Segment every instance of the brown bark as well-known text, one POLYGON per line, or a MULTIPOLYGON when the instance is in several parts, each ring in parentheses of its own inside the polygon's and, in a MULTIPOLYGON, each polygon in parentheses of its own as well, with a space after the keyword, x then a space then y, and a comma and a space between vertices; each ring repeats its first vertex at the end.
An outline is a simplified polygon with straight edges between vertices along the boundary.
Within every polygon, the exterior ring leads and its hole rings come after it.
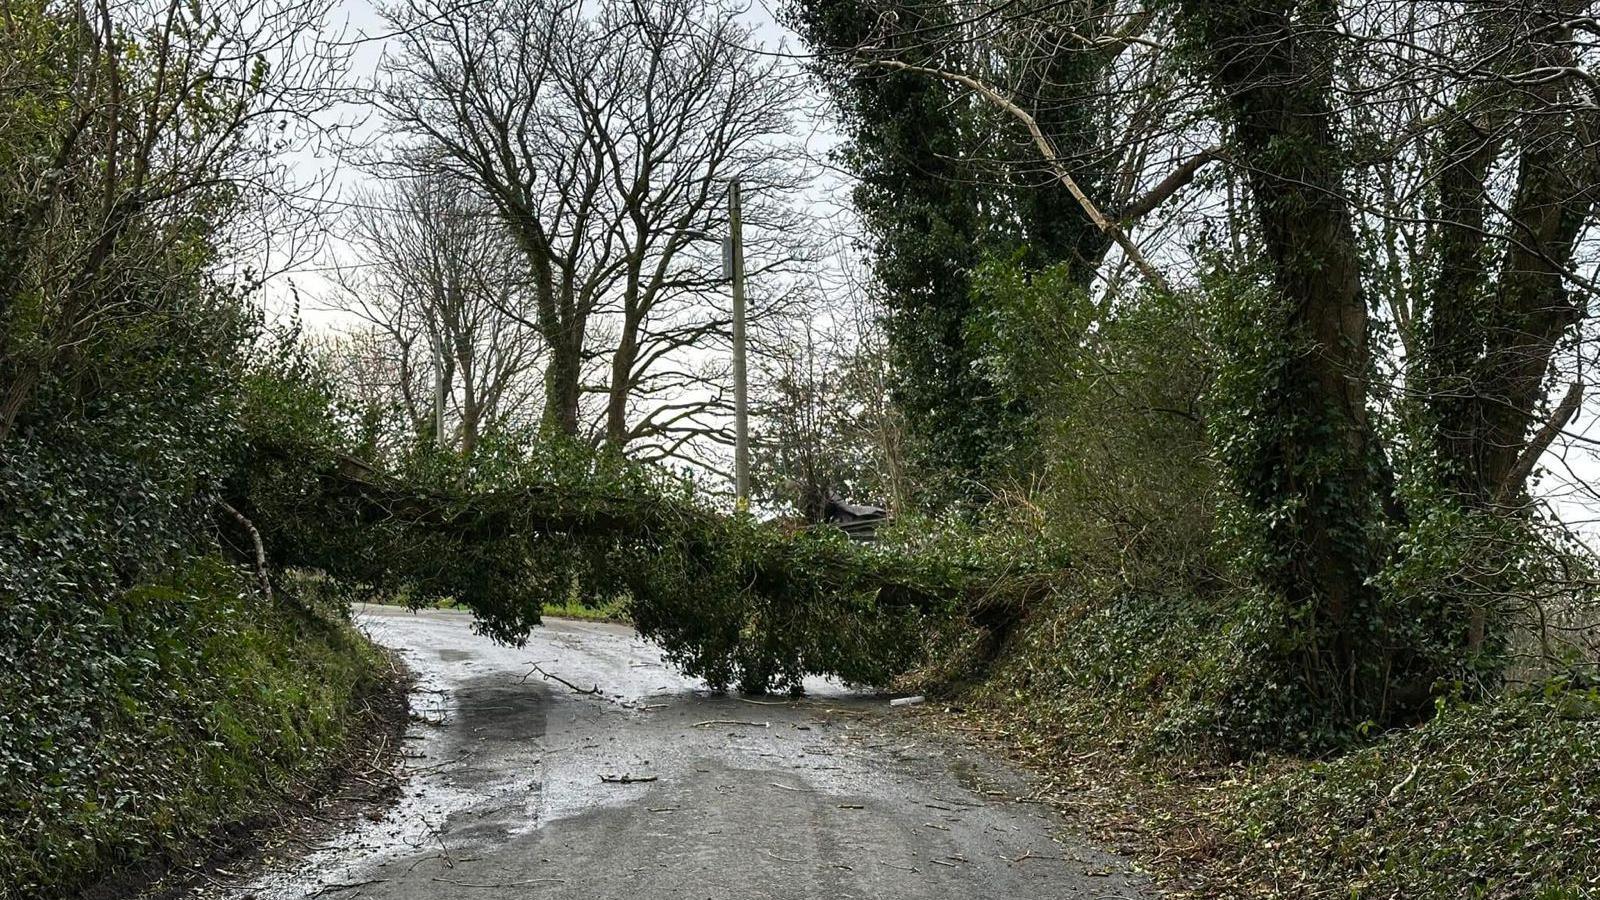
POLYGON ((557 330, 549 346, 550 355, 545 375, 546 398, 545 427, 560 435, 571 437, 578 435, 581 388, 582 347, 582 330, 570 324, 557 330))
MULTIPOLYGON (((1419 354, 1418 379, 1447 483, 1467 505, 1491 510, 1520 496, 1534 465, 1525 465, 1557 346, 1578 322, 1582 311, 1568 290, 1566 271, 1572 264, 1581 228, 1594 207, 1600 163, 1593 144, 1599 129, 1593 112, 1571 102, 1569 114, 1559 110, 1572 99, 1573 79, 1553 79, 1515 88, 1495 78, 1461 102, 1436 151, 1440 224, 1435 241, 1438 268, 1429 289, 1426 341, 1419 354), (1516 180, 1503 232, 1486 231, 1496 205, 1486 186, 1495 162, 1509 154, 1516 159, 1516 180)), ((1535 7, 1487 12, 1478 25, 1486 43, 1525 42, 1502 56, 1508 68, 1572 67, 1575 62, 1559 28, 1530 28, 1542 14, 1535 7)), ((1543 15, 1555 19, 1565 4, 1550 4, 1543 15)))
POLYGON ((627 417, 629 400, 633 393, 633 372, 638 353, 638 324, 631 308, 626 314, 618 344, 611 361, 612 372, 608 395, 605 428, 605 444, 608 450, 621 454, 625 449, 630 437, 627 417))
POLYGON ((583 349, 587 322, 586 316, 580 316, 568 285, 557 283, 551 248, 545 231, 526 203, 516 197, 496 197, 519 245, 529 261, 535 283, 536 325, 546 341, 550 356, 545 372, 545 394, 544 427, 551 432, 570 437, 578 434, 583 349))
POLYGON ((1286 309, 1282 335, 1288 379, 1280 396, 1271 397, 1280 435, 1247 477, 1266 471, 1268 486, 1259 491, 1263 503, 1282 502, 1281 492, 1300 495, 1304 502, 1272 531, 1283 570, 1264 574, 1296 605, 1310 610, 1307 668, 1313 689, 1332 697, 1349 691, 1361 653, 1362 606, 1369 604, 1377 555, 1369 540, 1371 517, 1382 505, 1375 440, 1367 410, 1369 369, 1368 322, 1355 231, 1343 181, 1344 162, 1334 137, 1329 101, 1330 58, 1317 43, 1316 14, 1291 0, 1243 0, 1219 4, 1192 0, 1181 7, 1182 22, 1202 50, 1232 122, 1237 162, 1246 169, 1274 282, 1286 309))

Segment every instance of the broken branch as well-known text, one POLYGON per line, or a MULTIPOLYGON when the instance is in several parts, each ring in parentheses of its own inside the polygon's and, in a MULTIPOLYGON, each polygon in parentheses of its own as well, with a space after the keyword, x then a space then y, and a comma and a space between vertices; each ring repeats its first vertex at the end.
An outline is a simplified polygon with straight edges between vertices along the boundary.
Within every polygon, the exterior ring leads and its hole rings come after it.
POLYGON ((922 74, 964 85, 1019 121, 1026 127, 1041 155, 1056 177, 1080 205, 1097 228, 1115 242, 1148 280, 1164 291, 1171 291, 1166 281, 1119 226, 1108 218, 1085 193, 1060 161, 1058 153, 1033 116, 1011 99, 983 81, 964 74, 910 64, 894 59, 863 60, 863 65, 873 65, 894 70, 922 74))

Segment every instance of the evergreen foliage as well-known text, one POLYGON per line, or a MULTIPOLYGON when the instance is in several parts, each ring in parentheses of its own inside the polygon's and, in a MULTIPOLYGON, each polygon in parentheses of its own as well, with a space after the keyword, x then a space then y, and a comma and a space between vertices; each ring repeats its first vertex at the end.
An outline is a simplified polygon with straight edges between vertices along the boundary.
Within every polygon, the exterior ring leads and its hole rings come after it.
MULTIPOLYGON (((971 280, 986 256, 1025 248, 1031 266, 1067 263, 1077 283, 1086 284, 1108 244, 1060 183, 1034 166, 996 163, 991 142, 1012 127, 965 96, 964 89, 918 75, 860 69, 847 50, 882 40, 882 23, 890 18, 909 34, 903 56, 911 63, 960 68, 983 61, 985 54, 956 37, 960 11, 951 5, 896 3, 886 8, 842 0, 796 3, 789 12, 799 32, 822 53, 816 68, 842 109, 848 141, 839 158, 857 179, 852 197, 868 231, 876 288, 881 294, 891 352, 894 399, 912 429, 912 455, 926 481, 922 502, 930 506, 982 496, 981 485, 1024 476, 1034 462, 1035 414, 1022 397, 1004 392, 987 375, 969 329, 990 312, 971 280)), ((1094 60, 1063 53, 1040 71, 1020 67, 1005 80, 1020 83, 1048 134, 1081 170, 1079 178, 1092 188, 1100 180, 1095 170, 1096 113, 1080 100, 1096 72, 1094 60)))

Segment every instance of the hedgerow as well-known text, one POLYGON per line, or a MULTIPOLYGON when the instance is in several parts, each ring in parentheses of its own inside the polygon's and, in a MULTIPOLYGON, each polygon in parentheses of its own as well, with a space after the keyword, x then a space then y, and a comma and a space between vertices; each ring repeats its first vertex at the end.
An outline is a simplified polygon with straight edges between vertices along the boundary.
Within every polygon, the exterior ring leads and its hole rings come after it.
POLYGON ((104 876, 203 846, 220 827, 260 816, 339 757, 350 737, 359 702, 376 685, 377 651, 342 621, 283 602, 266 605, 241 570, 215 557, 199 558, 165 578, 133 587, 102 603, 38 604, 7 603, 0 627, 0 694, 6 697, 0 727, 0 868, 6 872, 0 896, 28 897, 65 895, 104 876))
POLYGON ((0 453, 0 866, 3 896, 51 896, 70 892, 117 869, 162 858, 271 804, 288 785, 317 771, 347 740, 355 702, 373 677, 374 651, 337 618, 311 612, 284 595, 269 603, 227 549, 243 538, 218 519, 212 500, 239 457, 240 380, 256 330, 235 296, 204 291, 98 335, 92 377, 46 379, 0 453))
POLYGON ((1245 793, 1233 807, 1242 873, 1283 896, 1343 898, 1475 897, 1488 898, 1581 898, 1600 891, 1600 782, 1600 691, 1556 681, 1493 703, 1475 705, 1441 698, 1436 715, 1426 724, 1386 736, 1369 748, 1263 780, 1245 793))

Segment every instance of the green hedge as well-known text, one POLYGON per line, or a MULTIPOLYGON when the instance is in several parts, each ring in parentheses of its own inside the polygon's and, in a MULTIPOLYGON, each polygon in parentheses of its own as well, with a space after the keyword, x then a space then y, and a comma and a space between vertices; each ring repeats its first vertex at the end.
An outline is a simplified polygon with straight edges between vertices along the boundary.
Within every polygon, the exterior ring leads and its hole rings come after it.
POLYGON ((73 603, 25 602, 0 596, 0 870, 6 873, 0 897, 63 895, 116 871, 179 850, 225 825, 248 819, 281 798, 281 792, 325 766, 350 737, 353 705, 371 689, 382 664, 376 650, 338 617, 315 614, 283 601, 269 606, 253 591, 245 574, 213 557, 200 557, 174 577, 126 590, 107 603, 80 597, 73 603))

